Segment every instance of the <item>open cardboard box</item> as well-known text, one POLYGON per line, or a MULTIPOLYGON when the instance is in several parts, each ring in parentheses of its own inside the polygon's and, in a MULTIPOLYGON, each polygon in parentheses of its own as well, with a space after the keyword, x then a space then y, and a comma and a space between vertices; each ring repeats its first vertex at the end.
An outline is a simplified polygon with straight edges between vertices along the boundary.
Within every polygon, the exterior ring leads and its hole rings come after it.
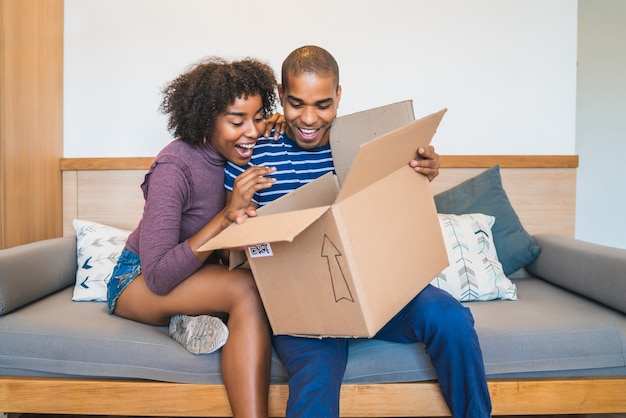
POLYGON ((411 100, 336 118, 331 129, 331 144, 337 175, 327 174, 260 209, 257 217, 248 219, 241 225, 233 224, 203 246, 201 250, 248 247, 247 256, 274 333, 318 337, 371 337, 449 264, 428 179, 414 171, 407 163, 415 157, 417 148, 428 146, 446 110, 441 111, 414 121, 411 100))

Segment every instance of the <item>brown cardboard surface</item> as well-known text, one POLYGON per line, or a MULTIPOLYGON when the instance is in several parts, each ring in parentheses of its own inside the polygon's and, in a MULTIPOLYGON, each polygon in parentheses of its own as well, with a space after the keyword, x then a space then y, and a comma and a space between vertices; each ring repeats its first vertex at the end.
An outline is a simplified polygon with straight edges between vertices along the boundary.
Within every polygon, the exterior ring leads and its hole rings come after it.
POLYGON ((347 196, 372 184, 388 175, 399 168, 407 166, 410 159, 415 157, 417 148, 428 146, 446 110, 445 109, 415 121, 360 146, 355 159, 345 180, 342 184, 338 200, 342 200, 347 196))
POLYGON ((429 182, 425 177, 417 175, 410 167, 403 167, 372 186, 361 191, 333 207, 344 236, 350 237, 349 243, 344 243, 343 251, 352 275, 359 278, 355 283, 368 324, 370 336, 376 332, 447 266, 443 241, 433 201, 423 198, 431 195, 429 182), (396 199, 400 195, 404 195, 401 203, 396 199))
POLYGON ((268 242, 286 241, 291 242, 294 238, 326 212, 331 207, 327 206, 316 207, 260 216, 249 218, 242 224, 233 224, 228 229, 228 233, 222 233, 212 239, 204 249, 232 248, 236 247, 268 242))
MULTIPOLYGON (((330 206, 336 198, 339 188, 337 177, 331 173, 327 173, 313 182, 300 187, 289 194, 262 207, 257 210, 257 214, 261 216, 318 207, 319 206, 330 206)), ((250 267, 244 264, 247 262, 246 253, 243 251, 230 251, 229 264, 230 269, 242 266, 250 267)), ((217 244, 229 249, 230 246, 225 243, 221 242, 217 244)), ((242 241, 238 237, 236 241, 242 241)), ((214 246, 217 243, 213 242, 214 246)))
POLYGON ((355 157, 361 145, 389 132, 406 125, 414 120, 414 113, 411 99, 339 117, 334 120, 331 130, 331 146, 336 175, 342 185, 351 167, 355 157))
POLYGON ((319 206, 329 206, 333 204, 337 196, 339 189, 339 185, 337 181, 337 177, 331 173, 327 173, 310 183, 306 184, 286 195, 258 209, 257 214, 262 215, 280 213, 319 206))
POLYGON ((345 156, 342 163, 353 162, 337 197, 337 184, 332 175, 324 176, 266 206, 266 211, 240 225, 233 225, 203 246, 202 250, 234 247, 249 246, 247 256, 274 332, 278 334, 327 336, 371 337, 447 265, 447 257, 428 180, 407 165, 418 147, 428 145, 445 111, 441 111, 406 124, 407 102, 350 115, 349 123, 333 124, 334 133, 345 141, 366 126, 358 121, 384 119, 385 132, 358 133, 359 137, 376 138, 351 149, 356 156, 345 156))

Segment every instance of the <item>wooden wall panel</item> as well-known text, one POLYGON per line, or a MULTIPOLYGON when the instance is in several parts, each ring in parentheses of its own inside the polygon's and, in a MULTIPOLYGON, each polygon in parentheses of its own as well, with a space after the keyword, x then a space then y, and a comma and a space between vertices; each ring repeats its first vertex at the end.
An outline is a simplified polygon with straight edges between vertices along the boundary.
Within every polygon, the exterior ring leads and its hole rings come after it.
POLYGON ((140 186, 143 181, 146 171, 142 170, 87 170, 83 171, 63 171, 64 210, 63 219, 63 236, 69 236, 76 235, 72 223, 73 219, 81 219, 100 223, 122 229, 133 230, 137 225, 143 212, 144 200, 140 186))
POLYGON ((0 172, 0 220, 1 224, 0 248, 12 247, 21 244, 62 235, 62 186, 59 163, 63 150, 63 0, 0 0, 0 172))
MULTIPOLYGON (((532 234, 551 233, 571 237, 575 237, 576 177, 576 168, 505 168, 501 167, 500 172, 502 180, 502 185, 524 228, 532 234)), ((481 173, 485 168, 444 168, 440 169, 440 174, 431 184, 432 194, 437 194, 481 173)))
MULTIPOLYGON (((494 164, 499 164, 504 189, 523 225, 531 234, 551 233, 574 237, 575 233, 576 179, 577 156, 558 157, 548 156, 455 156, 451 158, 442 156, 442 166, 439 177, 430 184, 433 195, 446 190, 480 173, 494 164)), ((71 222, 75 218, 93 221, 125 229, 133 229, 141 217, 143 201, 140 185, 152 160, 148 157, 134 158, 67 158, 61 161, 64 183, 64 236, 75 235, 71 222)))

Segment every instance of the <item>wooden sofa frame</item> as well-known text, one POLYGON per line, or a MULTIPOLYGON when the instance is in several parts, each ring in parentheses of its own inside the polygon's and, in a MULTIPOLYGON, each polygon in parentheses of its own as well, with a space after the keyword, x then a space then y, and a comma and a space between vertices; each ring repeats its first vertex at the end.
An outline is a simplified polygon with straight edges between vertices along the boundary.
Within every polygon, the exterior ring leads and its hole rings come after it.
MULTIPOLYGON (((225 390, 222 385, 186 384, 136 380, 36 377, 0 377, 0 411, 5 412, 90 415, 216 417, 232 416, 225 390)), ((530 233, 554 233, 574 237, 577 156, 442 156, 441 175, 431 184, 434 195, 496 164, 500 164, 503 185, 523 224, 530 233)), ((60 160, 63 179, 64 235, 74 235, 72 219, 81 218, 129 229, 136 225, 143 203, 139 186, 152 158, 79 158, 60 160)), ((586 414, 626 412, 626 377, 599 378, 492 379, 488 382, 493 404, 493 415, 586 414)), ((437 381, 383 384, 345 384, 341 389, 341 417, 368 417, 449 416, 449 410, 444 402, 437 381)), ((273 384, 270 389, 270 417, 284 416, 288 390, 285 384, 273 384)))

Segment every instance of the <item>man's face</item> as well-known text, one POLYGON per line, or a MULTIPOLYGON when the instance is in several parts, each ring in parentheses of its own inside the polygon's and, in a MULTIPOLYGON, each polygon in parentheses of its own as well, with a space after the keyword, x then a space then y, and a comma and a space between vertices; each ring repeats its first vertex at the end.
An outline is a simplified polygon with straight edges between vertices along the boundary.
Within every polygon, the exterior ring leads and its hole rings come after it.
POLYGON ((316 74, 307 72, 297 75, 289 74, 286 89, 282 85, 278 86, 279 97, 282 105, 286 124, 286 134, 302 148, 307 150, 328 144, 329 140, 329 130, 332 123, 337 114, 337 110, 341 95, 341 86, 336 86, 336 80, 330 75, 316 74))

